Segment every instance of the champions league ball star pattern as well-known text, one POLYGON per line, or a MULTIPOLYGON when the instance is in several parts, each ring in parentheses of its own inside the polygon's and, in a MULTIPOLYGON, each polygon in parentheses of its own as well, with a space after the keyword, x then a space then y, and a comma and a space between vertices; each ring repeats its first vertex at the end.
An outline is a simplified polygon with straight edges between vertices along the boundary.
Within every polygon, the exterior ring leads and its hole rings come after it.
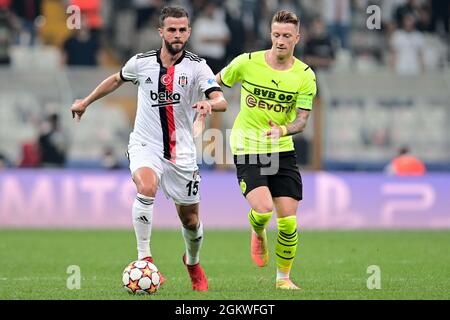
POLYGON ((123 272, 122 283, 125 290, 132 294, 153 294, 159 289, 160 285, 160 274, 157 267, 153 264, 147 261, 134 261, 127 266, 123 272))

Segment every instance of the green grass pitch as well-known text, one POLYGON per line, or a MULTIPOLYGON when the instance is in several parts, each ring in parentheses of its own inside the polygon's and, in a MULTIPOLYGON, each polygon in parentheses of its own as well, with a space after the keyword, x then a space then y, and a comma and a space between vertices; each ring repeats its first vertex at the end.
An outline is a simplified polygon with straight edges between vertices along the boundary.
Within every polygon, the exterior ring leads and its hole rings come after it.
POLYGON ((181 261, 184 244, 180 231, 153 230, 152 249, 156 264, 168 280, 154 296, 131 296, 121 288, 121 275, 124 267, 136 257, 134 231, 74 231, 0 230, 0 299, 116 299, 227 300, 353 299, 450 299, 450 231, 306 231, 301 234, 297 255, 291 277, 304 289, 300 291, 274 291, 275 277, 274 249, 276 232, 269 232, 270 262, 266 268, 258 268, 252 264, 249 253, 250 232, 246 231, 219 231, 206 229, 202 253, 202 263, 209 278, 210 291, 206 293, 193 292, 184 266, 181 261), (66 269, 71 265, 78 265, 81 271, 81 289, 69 290, 65 284, 69 276, 66 269), (381 271, 381 289, 368 290, 367 285, 367 268, 372 265, 378 265, 381 271))

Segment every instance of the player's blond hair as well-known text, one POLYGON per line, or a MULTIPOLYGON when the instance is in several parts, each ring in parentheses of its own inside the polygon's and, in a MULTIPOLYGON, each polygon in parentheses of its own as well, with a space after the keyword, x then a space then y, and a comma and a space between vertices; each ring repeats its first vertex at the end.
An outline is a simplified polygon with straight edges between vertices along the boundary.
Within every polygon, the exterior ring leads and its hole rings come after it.
POLYGON ((300 20, 296 14, 292 12, 284 10, 283 10, 276 12, 272 19, 272 20, 271 24, 276 23, 287 23, 294 24, 299 30, 300 24, 300 20))

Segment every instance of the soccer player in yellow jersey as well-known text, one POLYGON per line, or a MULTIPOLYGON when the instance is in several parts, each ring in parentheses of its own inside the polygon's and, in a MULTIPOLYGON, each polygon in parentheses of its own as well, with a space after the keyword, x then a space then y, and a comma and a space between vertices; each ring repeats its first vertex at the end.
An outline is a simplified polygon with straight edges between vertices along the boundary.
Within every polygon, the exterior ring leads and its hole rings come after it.
POLYGON ((256 265, 262 267, 268 264, 267 238, 265 229, 272 216, 274 207, 276 208, 278 233, 276 247, 277 276, 276 289, 300 289, 290 279, 290 273, 296 253, 298 239, 296 214, 302 195, 302 182, 296 159, 292 136, 304 130, 312 108, 313 100, 316 94, 316 79, 313 70, 307 65, 294 57, 294 48, 300 39, 298 18, 293 12, 279 11, 274 15, 271 25, 272 48, 269 50, 243 54, 237 57, 216 76, 217 83, 230 87, 241 81, 241 108, 233 127, 231 135, 231 146, 237 171, 238 181, 243 194, 251 206, 248 216, 252 229, 251 252, 252 258, 256 265), (268 168, 277 163, 276 174, 271 173, 268 168))

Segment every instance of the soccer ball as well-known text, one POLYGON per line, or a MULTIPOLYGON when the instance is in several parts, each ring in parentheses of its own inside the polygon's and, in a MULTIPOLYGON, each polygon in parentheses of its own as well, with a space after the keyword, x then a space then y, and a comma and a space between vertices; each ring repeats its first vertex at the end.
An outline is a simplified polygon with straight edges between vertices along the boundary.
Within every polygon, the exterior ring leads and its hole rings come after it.
POLYGON ((160 285, 160 274, 157 268, 154 264, 143 260, 138 261, 133 261, 124 269, 122 278, 123 288, 127 291, 132 294, 153 294, 159 289, 160 285))

